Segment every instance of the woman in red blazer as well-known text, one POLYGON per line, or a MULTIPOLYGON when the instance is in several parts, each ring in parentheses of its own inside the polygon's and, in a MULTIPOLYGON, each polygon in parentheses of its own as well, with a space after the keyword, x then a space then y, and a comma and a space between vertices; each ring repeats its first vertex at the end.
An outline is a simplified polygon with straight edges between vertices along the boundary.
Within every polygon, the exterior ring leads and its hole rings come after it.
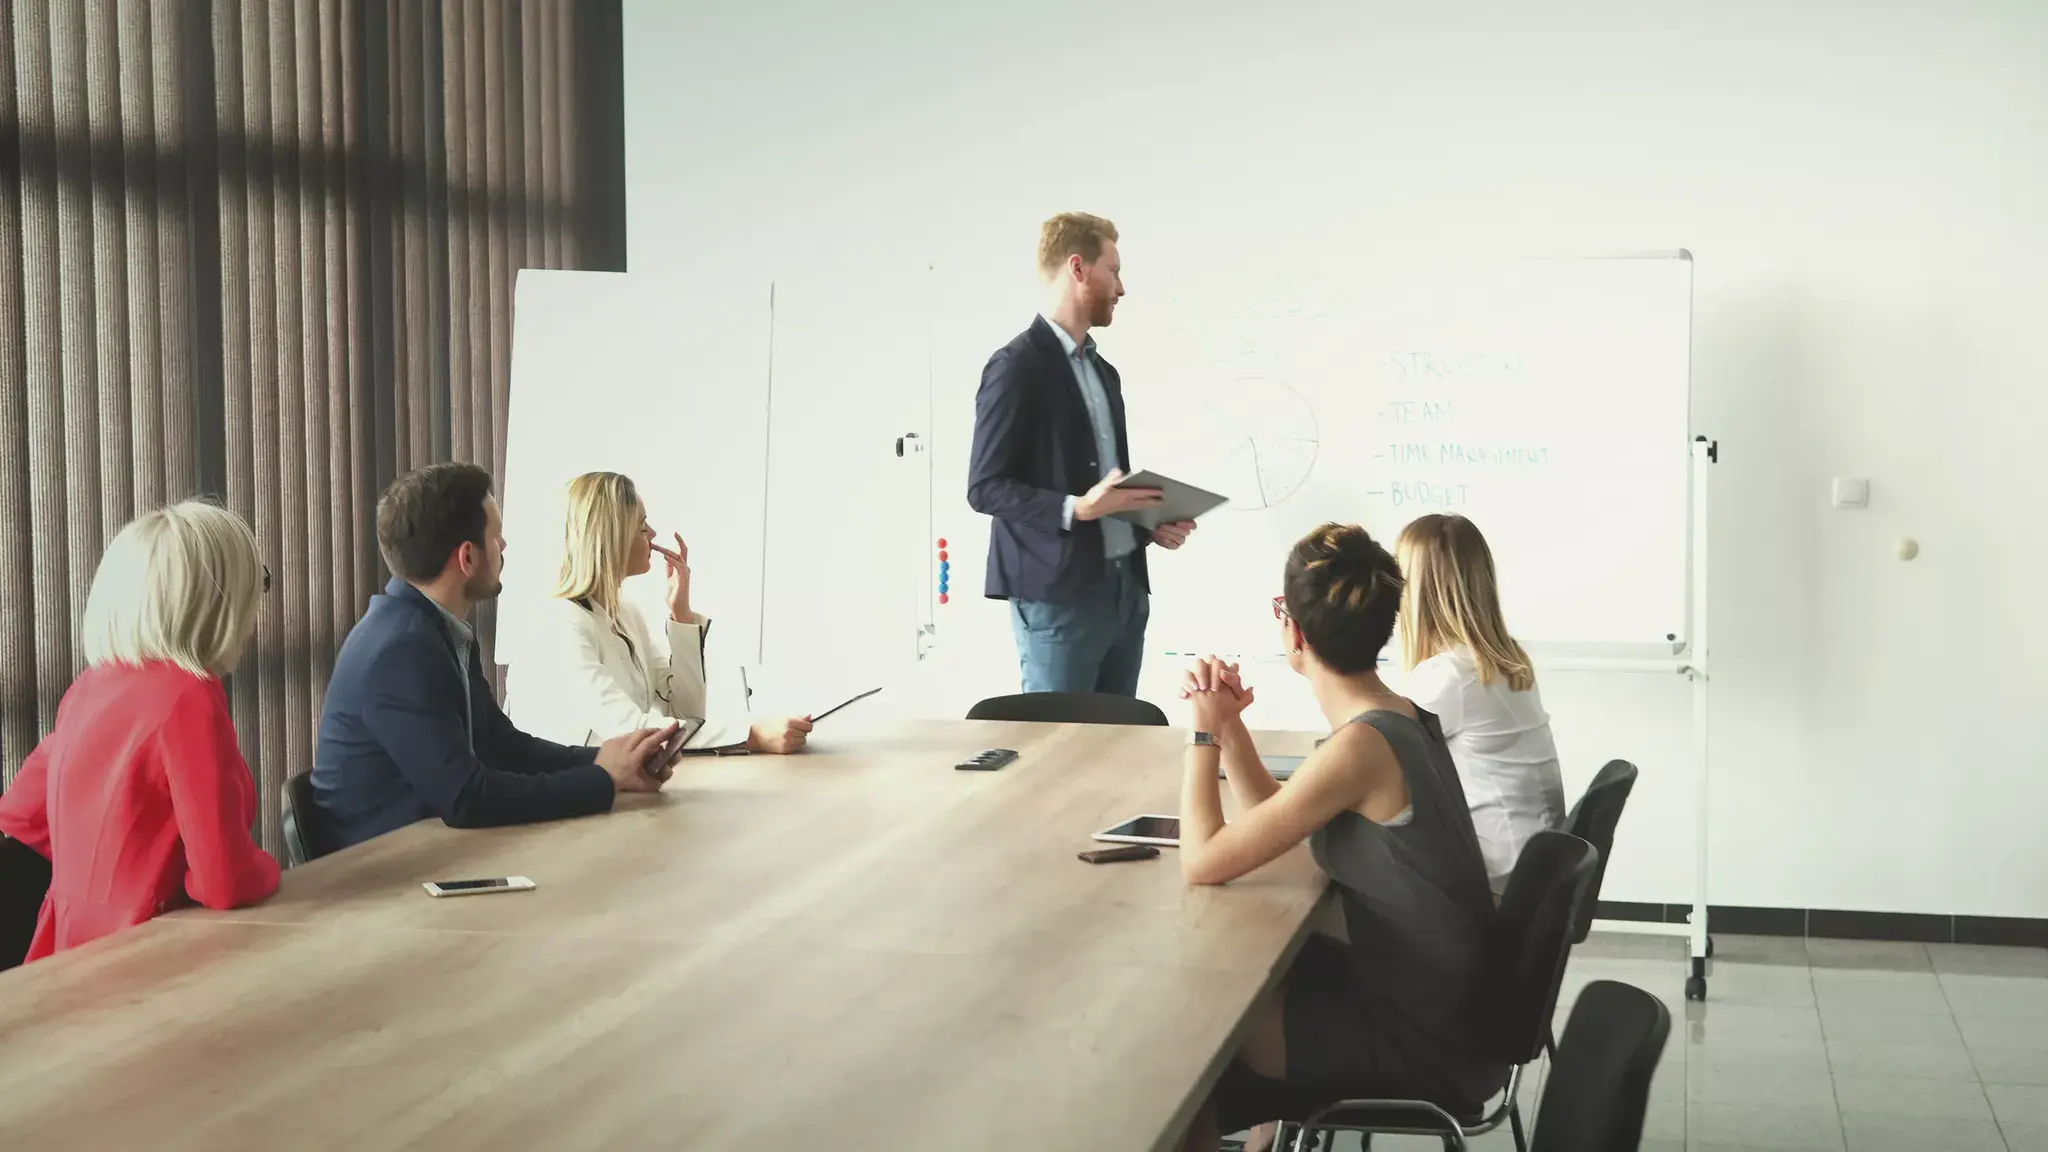
POLYGON ((220 910, 256 903, 277 890, 280 867, 251 837, 257 795, 231 720, 221 678, 237 664, 250 636, 269 580, 248 525, 225 509, 194 500, 144 515, 123 529, 107 547, 88 597, 80 642, 88 665, 61 700, 54 729, 30 755, 0 801, 0 832, 49 859, 52 873, 27 959, 31 961, 96 939, 191 902, 220 910))

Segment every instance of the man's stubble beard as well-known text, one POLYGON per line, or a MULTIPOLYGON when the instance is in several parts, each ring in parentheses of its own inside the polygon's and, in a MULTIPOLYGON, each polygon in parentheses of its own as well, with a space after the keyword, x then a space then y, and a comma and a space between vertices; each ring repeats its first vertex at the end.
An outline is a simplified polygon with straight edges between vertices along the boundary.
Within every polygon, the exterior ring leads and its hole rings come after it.
POLYGON ((466 595, 473 603, 496 599, 502 592, 502 576, 492 576, 487 579, 478 580, 464 590, 466 595))

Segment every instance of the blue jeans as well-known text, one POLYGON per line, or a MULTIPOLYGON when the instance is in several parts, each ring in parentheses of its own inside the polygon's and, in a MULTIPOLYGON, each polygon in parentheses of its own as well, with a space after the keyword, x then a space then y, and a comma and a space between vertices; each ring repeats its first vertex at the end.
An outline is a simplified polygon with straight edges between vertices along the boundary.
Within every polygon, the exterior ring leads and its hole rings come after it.
POLYGON ((1107 573, 1076 602, 1060 604, 1019 600, 1010 601, 1024 692, 1090 692, 1136 696, 1150 605, 1128 558, 1110 563, 1107 573))

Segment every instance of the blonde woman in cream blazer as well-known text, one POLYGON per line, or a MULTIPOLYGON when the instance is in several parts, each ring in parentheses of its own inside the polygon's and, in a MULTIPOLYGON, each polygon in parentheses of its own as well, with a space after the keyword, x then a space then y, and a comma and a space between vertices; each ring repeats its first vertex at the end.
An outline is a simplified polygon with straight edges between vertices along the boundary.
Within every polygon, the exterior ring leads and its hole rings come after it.
POLYGON ((510 683, 512 713, 523 730, 560 743, 596 745, 620 733, 667 724, 672 718, 697 717, 707 721, 686 747, 690 751, 739 750, 785 754, 802 749, 812 725, 806 718, 736 724, 708 716, 704 651, 710 620, 692 609, 687 549, 679 534, 672 549, 658 545, 633 481, 613 472, 580 475, 569 484, 564 557, 560 581, 525 633, 527 646, 510 683), (658 636, 643 612, 620 598, 624 579, 650 571, 657 555, 666 566, 669 611, 658 636))

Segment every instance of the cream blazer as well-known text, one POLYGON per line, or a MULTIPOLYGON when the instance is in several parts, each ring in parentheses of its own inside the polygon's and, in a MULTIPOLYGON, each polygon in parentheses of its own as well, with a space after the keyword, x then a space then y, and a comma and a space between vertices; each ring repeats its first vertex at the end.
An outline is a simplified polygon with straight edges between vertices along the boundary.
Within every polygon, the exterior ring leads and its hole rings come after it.
POLYGON ((722 722, 708 716, 704 647, 711 621, 700 614, 687 623, 664 619, 663 634, 657 636, 637 607, 624 603, 616 618, 597 605, 552 598, 539 605, 508 683, 509 714, 524 732, 567 745, 594 745, 639 728, 666 726, 675 717, 701 717, 707 722, 686 747, 700 752, 746 744, 748 724, 722 722))

